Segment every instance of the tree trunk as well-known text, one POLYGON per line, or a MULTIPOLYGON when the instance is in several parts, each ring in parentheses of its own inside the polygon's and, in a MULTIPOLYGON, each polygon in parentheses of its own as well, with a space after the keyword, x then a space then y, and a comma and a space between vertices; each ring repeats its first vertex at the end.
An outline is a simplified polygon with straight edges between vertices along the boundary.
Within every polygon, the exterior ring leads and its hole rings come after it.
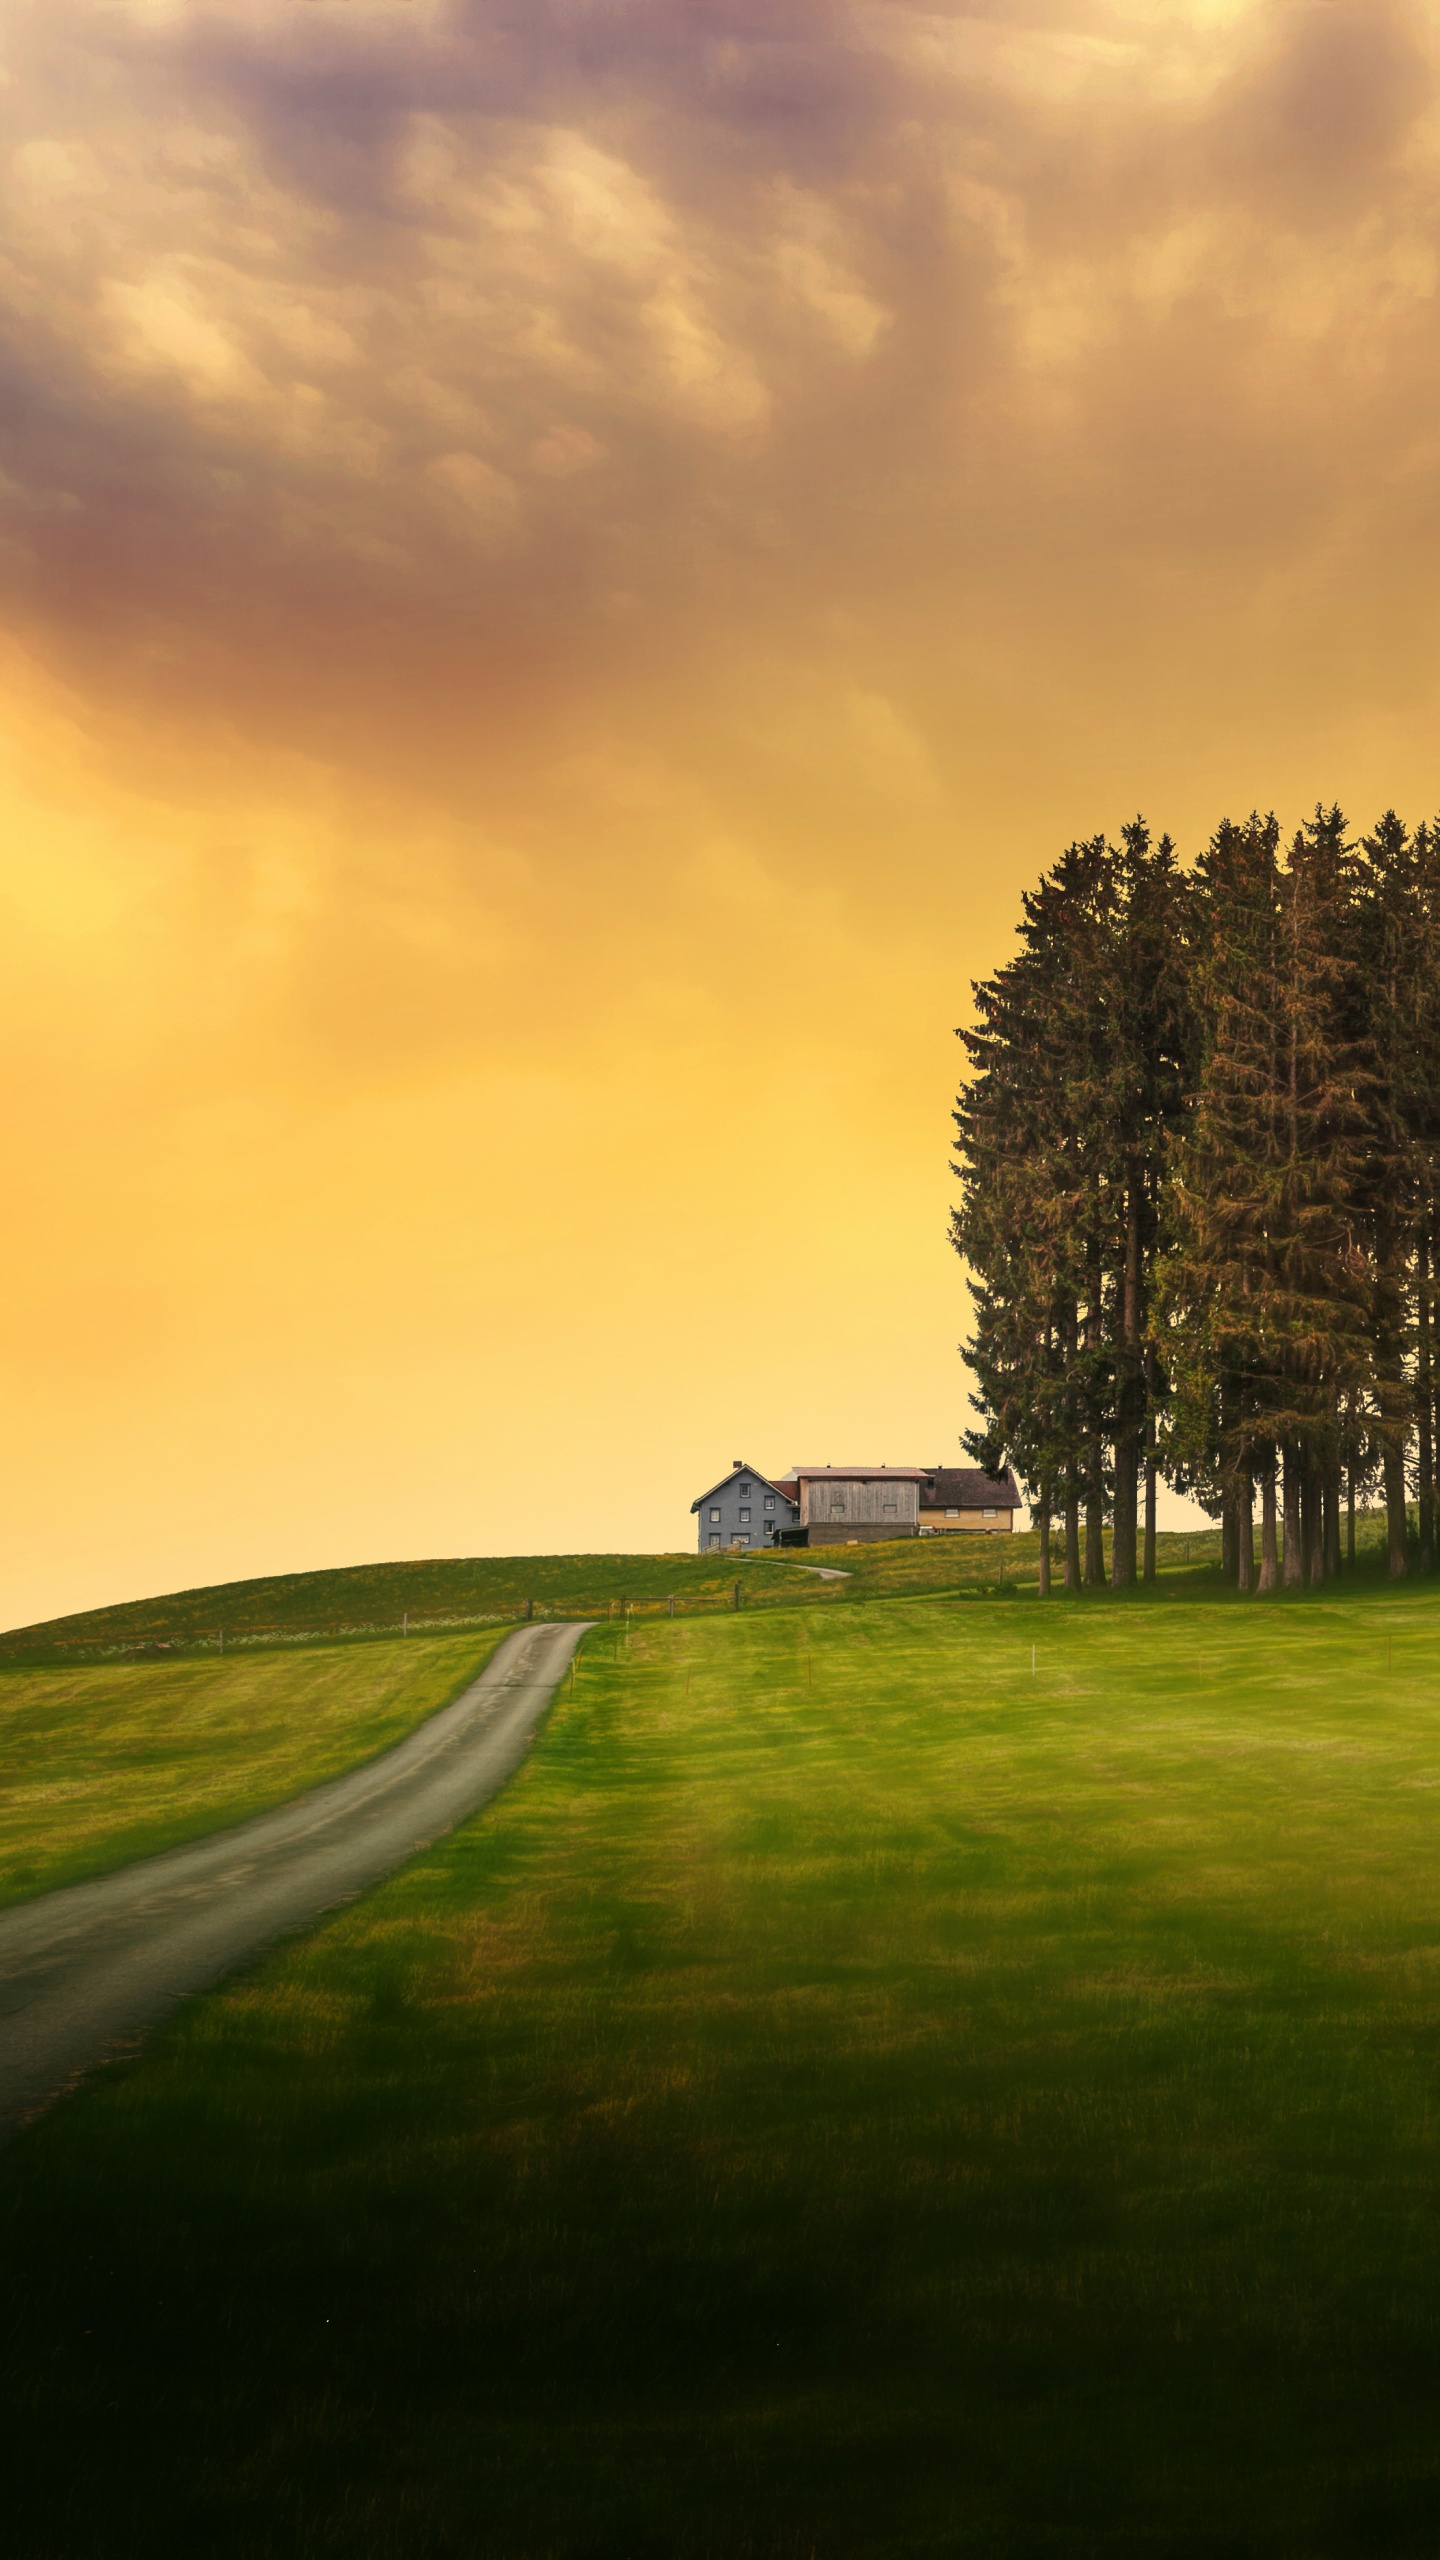
POLYGON ((1262 1474, 1261 1568, 1258 1588, 1262 1594, 1276 1589, 1279 1579, 1279 1562, 1277 1537, 1275 1460, 1272 1455, 1262 1474))
POLYGON ((1235 1583, 1238 1577, 1239 1545, 1239 1526, 1236 1496, 1231 1486, 1226 1483, 1222 1492, 1221 1532, 1222 1540, 1222 1574, 1227 1583, 1235 1583))
POLYGON ((1106 1578, 1103 1543, 1103 1461, 1099 1439, 1092 1441, 1086 1487, 1084 1580, 1087 1588, 1104 1586, 1106 1578))
POLYGON ((1152 1446, 1147 1450, 1144 1473, 1144 1541, 1143 1578, 1146 1583, 1153 1583, 1157 1576, 1157 1462, 1153 1446, 1153 1418, 1149 1427, 1152 1446))
POLYGON ((1038 1560, 1038 1596, 1043 1599, 1050 1595, 1050 1568, 1051 1504, 1048 1487, 1043 1495, 1037 1514, 1039 1537, 1038 1560))
POLYGON ((1330 1463, 1325 1470, 1323 1485, 1323 1528, 1324 1574, 1326 1580, 1338 1580, 1341 1569, 1338 1470, 1330 1463))
POLYGON ((1405 1458, 1412 1407, 1403 1365, 1403 1281, 1397 1237, 1388 1227, 1376 1239, 1375 1346, 1384 1495, 1387 1515, 1388 1569, 1390 1579, 1407 1578, 1409 1570, 1405 1458))
POLYGON ((1114 1452, 1114 1493, 1110 1583, 1117 1590, 1131 1587, 1136 1581, 1138 1486, 1137 1452, 1133 1439, 1116 1441, 1114 1452))
POLYGON ((1353 1569, 1356 1559, 1356 1470, 1352 1461, 1347 1468, 1347 1501, 1346 1560, 1348 1568, 1353 1569))
POLYGON ((1283 1457, 1283 1505, 1284 1527, 1283 1587, 1288 1590, 1302 1589, 1304 1581, 1301 1535, 1301 1463, 1298 1451, 1287 1445, 1283 1457))
POLYGON ((1422 1232, 1417 1257, 1417 1354, 1416 1399, 1418 1426, 1418 1501, 1419 1565, 1422 1572, 1432 1571, 1434 1562, 1434 1463, 1430 1280, 1430 1242, 1428 1230, 1422 1232))
POLYGON ((1142 1377, 1140 1339, 1141 1312, 1140 1175, 1132 1165, 1126 1189, 1126 1221, 1121 1344, 1116 1379, 1116 1416, 1111 1581, 1116 1590, 1132 1587, 1137 1579, 1137 1523, 1140 1452, 1145 1402, 1142 1377))
POLYGON ((1098 1247, 1092 1242, 1087 1255, 1087 1299, 1083 1341, 1088 1362, 1084 1380, 1087 1433, 1086 1448, 1084 1584, 1088 1589, 1103 1586, 1106 1578, 1103 1541, 1104 1463, 1102 1436, 1097 1408, 1096 1367, 1103 1342, 1104 1327, 1102 1279, 1098 1247))
POLYGON ((1241 1593, 1250 1594, 1255 1588, 1255 1564, 1253 1511, 1254 1493, 1252 1476, 1247 1472, 1240 1477, 1234 1498, 1237 1539, 1237 1587, 1241 1593))
POLYGON ((1319 1588, 1324 1577, 1323 1517, 1319 1468, 1311 1457, 1303 1469, 1301 1500, 1304 1580, 1307 1588, 1319 1588))
POLYGON ((1073 1461, 1067 1466, 1064 1526, 1065 1544, 1064 1567, 1064 1588, 1070 1592, 1078 1592, 1081 1587, 1081 1572, 1078 1492, 1073 1461))
POLYGON ((1383 1450, 1383 1476, 1387 1518, 1388 1546, 1388 1574, 1390 1579, 1407 1578, 1409 1570, 1408 1545, 1408 1514, 1405 1475, 1405 1444, 1393 1434, 1387 1435, 1383 1450))

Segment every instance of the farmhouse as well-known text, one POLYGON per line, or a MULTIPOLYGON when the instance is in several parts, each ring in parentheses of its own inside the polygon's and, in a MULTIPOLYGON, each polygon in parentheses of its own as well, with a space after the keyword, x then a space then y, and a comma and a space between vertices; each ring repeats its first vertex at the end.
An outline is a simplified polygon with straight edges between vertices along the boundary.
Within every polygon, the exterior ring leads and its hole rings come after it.
POLYGON ((793 1530, 800 1518, 795 1486, 773 1482, 738 1458, 727 1476, 691 1504, 692 1514, 699 1514, 699 1548, 701 1552, 733 1547, 743 1549, 779 1544, 781 1530, 793 1530))
POLYGON ((776 1480, 738 1459, 729 1474, 692 1503, 692 1514, 699 1514, 699 1550, 849 1544, 961 1531, 996 1534, 1012 1529, 1021 1500, 1013 1476, 994 1477, 977 1468, 825 1466, 795 1467, 776 1480))

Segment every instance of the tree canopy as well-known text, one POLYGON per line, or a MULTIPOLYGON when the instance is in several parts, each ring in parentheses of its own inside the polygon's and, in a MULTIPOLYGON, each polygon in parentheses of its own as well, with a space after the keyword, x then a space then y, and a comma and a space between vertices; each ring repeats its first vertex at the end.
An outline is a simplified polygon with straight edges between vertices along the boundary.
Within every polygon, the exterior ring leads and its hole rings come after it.
POLYGON ((952 1236, 971 1276, 977 1423, 965 1445, 986 1466, 1010 1462, 1031 1491, 1048 1579, 1051 1526, 1062 1528, 1066 1586, 1103 1579, 1105 1523, 1115 1586, 1154 1574, 1155 1485, 1161 1476, 1222 1518, 1225 1566, 1242 1590, 1323 1583, 1353 1557, 1355 1499, 1376 1476, 1384 1485, 1392 1575, 1434 1561, 1435 1231, 1440 1194, 1440 821, 1409 830, 1392 811, 1355 843, 1338 808, 1319 808, 1286 846, 1273 814, 1222 823, 1192 870, 1138 818, 1113 845, 1101 836, 1073 844, 1023 901, 1017 954, 977 986, 956 1120, 960 1196, 952 1236), (1410 1490, 1417 1494, 1418 1538, 1409 1537, 1410 1490))

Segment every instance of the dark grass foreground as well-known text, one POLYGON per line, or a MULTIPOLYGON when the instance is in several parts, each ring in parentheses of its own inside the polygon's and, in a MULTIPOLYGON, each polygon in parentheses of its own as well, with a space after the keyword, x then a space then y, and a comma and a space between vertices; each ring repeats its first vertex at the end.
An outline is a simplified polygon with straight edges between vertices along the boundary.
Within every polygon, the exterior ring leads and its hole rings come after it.
POLYGON ((1267 1608, 907 1602, 638 1627, 626 1644, 593 1638, 540 1747, 500 1804, 355 1909, 187 2015, 147 2058, 80 2093, 0 2155, 11 2437, 3 2493, 12 2553, 597 2560, 823 2560, 830 2554, 1357 2556, 1440 2550, 1440 1608, 1428 1594, 1375 1594, 1267 1608))

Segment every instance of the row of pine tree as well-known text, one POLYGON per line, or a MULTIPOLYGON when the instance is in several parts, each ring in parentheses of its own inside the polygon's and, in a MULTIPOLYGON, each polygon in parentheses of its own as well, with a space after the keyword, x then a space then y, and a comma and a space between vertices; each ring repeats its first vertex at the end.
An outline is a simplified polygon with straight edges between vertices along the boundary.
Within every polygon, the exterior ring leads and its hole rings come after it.
POLYGON ((1354 1558, 1356 1500, 1383 1485, 1391 1575, 1434 1563, 1437 1235, 1440 1212, 1440 821, 1410 831, 1392 812, 1355 844, 1338 809, 1320 810, 1285 848, 1273 816, 1222 825, 1192 870, 1138 819, 1114 846, 1102 838, 1075 844, 1026 898, 1017 957, 975 991, 976 1025, 962 1034, 971 1068, 956 1111, 961 1199, 953 1230, 974 1290, 978 1428, 965 1445, 986 1466, 1010 1461, 1029 1489, 1041 1531, 1042 1589, 1049 1589, 1052 1534, 1062 1530, 1066 1587, 1105 1580, 1104 1524, 1111 1523, 1110 1580, 1119 1588, 1154 1574, 1156 1477, 1194 1495, 1222 1522, 1225 1569, 1241 1590, 1320 1585, 1354 1558))

